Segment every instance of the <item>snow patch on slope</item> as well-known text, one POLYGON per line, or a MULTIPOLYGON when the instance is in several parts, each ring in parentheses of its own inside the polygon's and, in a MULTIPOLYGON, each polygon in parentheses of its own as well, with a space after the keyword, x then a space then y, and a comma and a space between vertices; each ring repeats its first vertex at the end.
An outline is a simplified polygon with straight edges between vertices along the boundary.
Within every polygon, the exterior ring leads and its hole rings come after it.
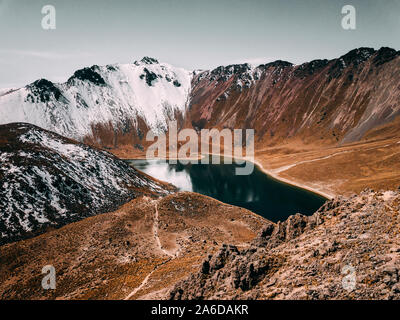
POLYGON ((17 123, 12 125, 0 126, 0 132, 8 141, 0 145, 0 234, 0 244, 5 243, 10 240, 23 238, 30 233, 34 233, 48 227, 57 227, 98 213, 111 211, 123 203, 143 194, 152 193, 161 195, 168 193, 165 189, 154 181, 142 175, 123 161, 118 159, 107 152, 95 149, 83 144, 79 144, 55 134, 30 125, 17 123))

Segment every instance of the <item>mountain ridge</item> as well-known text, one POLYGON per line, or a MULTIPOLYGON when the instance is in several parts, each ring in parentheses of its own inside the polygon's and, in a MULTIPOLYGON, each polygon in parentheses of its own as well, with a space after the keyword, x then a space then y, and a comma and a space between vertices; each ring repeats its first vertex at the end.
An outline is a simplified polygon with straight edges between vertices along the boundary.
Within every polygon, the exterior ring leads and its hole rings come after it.
MULTIPOLYGON (((221 66, 213 70, 181 75, 190 81, 190 92, 186 93, 187 84, 167 66, 163 69, 155 58, 146 57, 125 67, 138 71, 132 75, 148 95, 155 90, 159 94, 154 101, 163 101, 163 93, 176 92, 176 97, 166 99, 171 103, 149 110, 162 118, 149 118, 112 103, 106 105, 118 115, 116 122, 79 122, 88 107, 95 121, 101 118, 93 111, 123 84, 114 73, 125 69, 119 65, 94 66, 77 70, 62 87, 42 78, 22 89, 27 100, 25 106, 14 111, 22 117, 43 109, 51 124, 66 132, 78 124, 86 130, 80 140, 102 148, 90 147, 31 124, 15 123, 0 126, 0 146, 2 165, 0 171, 0 210, 5 213, 0 219, 0 272, 2 299, 22 298, 163 299, 278 299, 379 298, 398 299, 400 292, 400 243, 398 230, 400 191, 365 191, 350 197, 338 197, 328 202, 311 217, 297 214, 276 225, 244 209, 227 205, 201 195, 190 193, 170 193, 174 188, 143 175, 105 150, 110 149, 114 152, 123 145, 143 144, 145 131, 169 119, 177 119, 181 128, 255 128, 257 149, 272 172, 296 175, 320 188, 319 179, 324 175, 337 180, 323 183, 326 188, 332 183, 343 192, 343 181, 355 182, 358 188, 372 179, 396 184, 399 180, 398 172, 400 142, 398 138, 399 86, 393 79, 398 79, 400 59, 397 51, 385 47, 378 50, 360 47, 334 60, 316 60, 297 66, 285 61, 277 61, 253 67, 248 64, 221 66), (57 269, 57 290, 42 293, 40 267, 50 260, 57 269), (357 266, 357 288, 350 294, 342 285, 342 268, 348 265, 357 266), (71 96, 80 104, 77 113, 68 113, 71 96), (63 112, 71 116, 63 124, 58 121, 63 112), (307 145, 329 147, 318 149, 306 149, 307 145), (184 106, 172 105, 179 100, 184 106), (133 112, 126 117, 125 110, 133 112)), ((0 94, 0 113, 10 95, 18 98, 18 90, 0 94)))
MULTIPOLYGON (((192 97, 187 123, 199 129, 204 127, 245 128, 255 128, 257 140, 266 145, 281 143, 288 139, 299 138, 305 143, 330 144, 359 141, 370 129, 391 121, 400 114, 395 102, 399 100, 399 91, 392 80, 400 68, 400 52, 389 48, 374 49, 370 48, 355 49, 336 59, 328 60, 316 60, 296 66, 286 62, 273 63, 256 67, 252 73, 250 68, 243 72, 231 73, 233 66, 216 69, 219 73, 218 80, 212 72, 206 71, 195 76, 193 80, 192 97), (390 92, 394 96, 389 100, 381 92, 390 92), (249 90, 243 91, 243 87, 249 90)), ((236 70, 242 70, 247 65, 242 65, 236 70)))
POLYGON ((96 149, 26 123, 14 123, 0 126, 0 157, 1 161, 0 174, 0 245, 5 243, 35 236, 50 228, 58 228, 66 224, 97 214, 113 210, 130 200, 144 195, 155 197, 167 194, 171 191, 175 191, 174 187, 158 182, 139 172, 121 160, 106 151, 96 149))
POLYGON ((157 60, 146 57, 131 64, 117 64, 102 66, 95 65, 78 70, 64 83, 57 84, 45 79, 40 79, 22 88, 7 91, 0 96, 0 118, 1 124, 12 122, 28 122, 77 140, 83 141, 86 135, 97 139, 95 126, 99 125, 115 127, 123 131, 128 131, 132 128, 139 129, 139 122, 143 122, 145 129, 159 132, 166 129, 168 119, 174 119, 176 113, 182 113, 185 107, 190 83, 191 73, 164 63, 155 63, 157 60))
POLYGON ((147 56, 130 64, 95 65, 77 70, 65 83, 57 84, 42 78, 22 88, 4 91, 0 97, 0 120, 2 124, 10 122, 29 122, 63 135, 101 147, 116 148, 128 145, 147 145, 144 136, 149 129, 159 133, 167 131, 167 120, 177 120, 181 127, 193 127, 199 129, 204 127, 255 128, 258 141, 271 144, 295 137, 302 139, 307 143, 331 144, 358 141, 371 129, 391 121, 399 114, 393 102, 373 99, 372 92, 379 96, 380 88, 391 80, 383 74, 392 68, 394 73, 398 67, 400 51, 385 47, 377 49, 362 47, 350 51, 336 59, 319 59, 297 65, 282 60, 256 65, 245 63, 217 67, 211 70, 191 71, 173 67, 147 56), (296 104, 301 114, 289 114, 287 108, 293 108, 296 104), (371 81, 371 72, 383 78, 378 81, 371 81), (311 137, 316 131, 322 138, 317 140, 311 137), (341 105, 344 101, 352 101, 350 106, 341 105), (351 95, 350 85, 353 91, 366 91, 351 95), (324 103, 329 95, 333 101, 324 103), (340 113, 339 107, 346 109, 345 113, 340 113), (320 104, 314 108, 308 106, 315 103, 320 104), (382 68, 387 64, 391 64, 391 68, 382 68), (320 129, 323 124, 329 131, 320 129), (386 115, 394 107, 392 115, 386 115), (368 81, 373 84, 365 88, 368 81), (339 122, 343 128, 339 130, 339 122), (378 104, 379 108, 371 107, 378 104))

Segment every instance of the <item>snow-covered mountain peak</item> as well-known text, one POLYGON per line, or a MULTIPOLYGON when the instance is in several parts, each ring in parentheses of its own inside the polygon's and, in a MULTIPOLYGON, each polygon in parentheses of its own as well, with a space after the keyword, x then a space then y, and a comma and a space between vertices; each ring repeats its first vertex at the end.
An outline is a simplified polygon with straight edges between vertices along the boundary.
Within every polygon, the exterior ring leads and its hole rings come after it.
POLYGON ((146 64, 159 64, 159 61, 157 59, 150 57, 146 56, 144 57, 139 61, 135 61, 134 63, 135 65, 146 64))
POLYGON ((143 120, 146 127, 156 132, 161 132, 167 129, 167 123, 169 119, 173 119, 177 113, 184 113, 191 86, 192 72, 163 63, 159 63, 155 58, 144 57, 141 61, 129 64, 117 64, 102 66, 95 65, 78 70, 70 77, 66 83, 56 84, 44 79, 38 80, 22 88, 9 92, 5 91, 0 96, 0 125, 12 122, 27 122, 58 133, 64 136, 80 140, 94 135, 93 128, 97 126, 112 126, 114 131, 124 130, 127 122, 131 123, 130 127, 139 127, 138 120, 143 120))

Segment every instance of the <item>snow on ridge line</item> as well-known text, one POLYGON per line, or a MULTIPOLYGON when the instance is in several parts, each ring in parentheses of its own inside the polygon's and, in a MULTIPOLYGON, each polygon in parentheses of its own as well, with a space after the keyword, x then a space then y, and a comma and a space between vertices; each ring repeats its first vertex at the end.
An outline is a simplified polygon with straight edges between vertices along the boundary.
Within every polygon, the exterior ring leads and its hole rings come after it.
POLYGON ((84 137, 92 134, 92 124, 112 124, 117 128, 122 126, 130 119, 135 125, 138 116, 142 117, 150 129, 159 132, 166 129, 168 119, 173 118, 176 111, 184 113, 191 89, 192 72, 181 68, 177 68, 165 63, 147 63, 142 61, 131 64, 117 64, 102 66, 94 66, 76 71, 72 77, 65 83, 55 84, 43 79, 36 81, 32 84, 0 96, 0 124, 15 122, 27 122, 68 137, 80 140, 84 137))
POLYGON ((0 170, 0 245, 39 234, 47 227, 58 227, 96 214, 115 210, 119 205, 144 194, 164 195, 170 192, 161 185, 136 171, 125 162, 105 151, 90 147, 64 138, 54 133, 46 131, 31 125, 17 123, 0 127, 1 134, 7 137, 7 142, 0 142, 0 159, 2 163, 0 170))

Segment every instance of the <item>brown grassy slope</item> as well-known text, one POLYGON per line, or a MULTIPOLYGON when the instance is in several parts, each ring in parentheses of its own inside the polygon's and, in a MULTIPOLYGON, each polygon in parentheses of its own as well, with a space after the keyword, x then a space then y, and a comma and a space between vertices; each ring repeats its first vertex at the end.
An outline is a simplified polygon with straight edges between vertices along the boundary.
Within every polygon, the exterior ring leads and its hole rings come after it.
POLYGON ((381 140, 365 141, 337 147, 317 148, 310 148, 306 150, 298 150, 294 144, 287 144, 284 148, 276 149, 265 149, 257 152, 256 157, 263 167, 281 177, 305 186, 334 195, 346 195, 357 193, 366 188, 372 188, 376 190, 385 189, 397 189, 400 185, 400 138, 390 138, 381 140))
POLYGON ((301 142, 308 145, 332 146, 339 142, 344 143, 359 141, 370 130, 393 121, 400 113, 399 105, 400 93, 398 81, 400 66, 400 53, 384 47, 378 51, 366 48, 360 48, 349 52, 338 59, 313 61, 299 66, 293 66, 281 61, 258 67, 261 73, 258 80, 254 80, 249 87, 237 85, 246 74, 240 71, 231 74, 228 67, 196 75, 192 83, 191 102, 186 115, 186 125, 198 128, 247 128, 255 130, 256 141, 264 146, 277 146, 292 140, 301 142))
POLYGON ((201 195, 190 193, 179 193, 155 200, 144 197, 129 202, 115 212, 98 215, 47 233, 35 238, 6 245, 0 247, 0 299, 123 299, 129 297, 130 299, 164 297, 164 293, 178 280, 190 273, 205 257, 207 253, 212 252, 222 243, 227 242, 245 246, 250 242, 266 220, 244 209, 231 206, 201 195), (42 277, 41 270, 44 265, 53 265, 57 273, 57 290, 43 290, 41 286, 42 277), (139 290, 135 291, 151 272, 149 279, 139 290), (156 218, 156 207, 158 212, 158 224, 156 218))

